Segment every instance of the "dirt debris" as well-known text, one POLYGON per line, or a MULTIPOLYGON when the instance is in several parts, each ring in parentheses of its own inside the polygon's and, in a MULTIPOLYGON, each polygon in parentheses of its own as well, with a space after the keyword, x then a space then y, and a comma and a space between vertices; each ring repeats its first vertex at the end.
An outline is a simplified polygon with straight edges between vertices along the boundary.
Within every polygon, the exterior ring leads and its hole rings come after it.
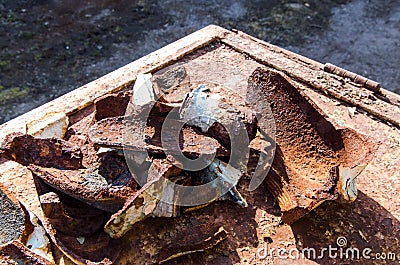
POLYGON ((1 228, 0 237, 0 244, 5 244, 10 242, 21 238, 25 230, 25 214, 19 202, 14 195, 9 192, 7 188, 0 183, 0 224, 1 228))

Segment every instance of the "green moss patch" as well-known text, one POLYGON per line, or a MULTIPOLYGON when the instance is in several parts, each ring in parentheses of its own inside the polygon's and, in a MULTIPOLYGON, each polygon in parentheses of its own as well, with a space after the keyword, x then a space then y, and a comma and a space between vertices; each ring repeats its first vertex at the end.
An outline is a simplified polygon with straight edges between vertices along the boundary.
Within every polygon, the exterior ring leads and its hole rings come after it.
POLYGON ((11 101, 12 101, 26 97, 29 93, 30 89, 27 87, 22 88, 18 87, 13 87, 6 89, 2 86, 0 86, 0 105, 2 105, 11 101))

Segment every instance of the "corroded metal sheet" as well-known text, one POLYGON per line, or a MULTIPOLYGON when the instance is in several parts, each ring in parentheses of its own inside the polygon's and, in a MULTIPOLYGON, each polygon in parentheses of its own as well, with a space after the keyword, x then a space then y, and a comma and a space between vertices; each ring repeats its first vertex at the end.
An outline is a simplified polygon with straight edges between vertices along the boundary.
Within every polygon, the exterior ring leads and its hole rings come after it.
POLYGON ((176 134, 165 134, 162 143, 161 138, 161 128, 164 121, 161 117, 153 116, 148 118, 148 124, 144 130, 144 135, 141 133, 139 124, 137 124, 124 116, 104 119, 95 124, 90 130, 89 134, 91 139, 95 145, 106 147, 122 149, 123 148, 134 151, 146 151, 150 154, 161 154, 165 152, 165 146, 171 146, 174 148, 180 147, 180 150, 167 149, 173 153, 182 153, 189 157, 197 157, 201 154, 214 154, 215 152, 220 156, 225 156, 229 155, 229 151, 218 143, 215 139, 205 136, 198 132, 194 129, 184 125, 182 122, 170 120, 168 124, 173 132, 180 131, 181 135, 179 138, 179 145, 177 146, 174 141, 176 134), (128 137, 124 137, 124 131, 129 132, 128 137))
POLYGON ((97 167, 89 169, 68 170, 64 170, 53 168, 46 168, 30 164, 29 168, 33 174, 41 179, 49 185, 73 197, 83 201, 90 205, 109 212, 114 212, 120 209, 126 199, 133 195, 137 188, 136 183, 124 162, 118 161, 120 158, 108 162, 107 157, 100 159, 107 162, 102 163, 97 167), (110 168, 115 169, 115 172, 110 172, 110 168))
POLYGON ((186 231, 167 243, 161 248, 160 252, 155 255, 156 262, 161 264, 166 262, 177 258, 183 256, 197 252, 203 252, 207 250, 211 249, 221 242, 226 239, 227 233, 221 225, 220 227, 213 225, 209 226, 209 225, 202 224, 202 225, 193 226, 186 231))
POLYGON ((43 265, 51 265, 55 263, 49 261, 42 257, 34 253, 21 243, 17 241, 14 241, 7 244, 0 246, 0 264, 20 264, 43 265))
POLYGON ((39 138, 35 138, 27 134, 15 133, 13 134, 9 134, 5 139, 0 149, 0 155, 10 160, 12 160, 26 166, 30 164, 35 164, 40 166, 70 169, 82 168, 82 154, 79 147, 71 144, 63 140, 55 138, 47 138, 43 139, 39 138))
POLYGON ((62 253, 76 264, 111 264, 117 257, 120 251, 119 242, 112 239, 104 232, 102 228, 106 219, 107 213, 92 207, 77 200, 63 193, 51 188, 39 179, 36 179, 37 190, 44 215, 42 222, 44 227, 52 242, 53 246, 57 247, 62 253))
POLYGON ((348 200, 354 200, 357 192, 356 188, 349 186, 340 191, 339 186, 354 183, 361 167, 363 169, 370 161, 378 146, 371 138, 357 133, 351 129, 343 128, 326 120, 324 113, 319 109, 291 83, 289 78, 274 71, 265 70, 258 68, 249 79, 249 98, 259 100, 266 99, 270 104, 276 126, 276 138, 277 148, 271 172, 267 178, 268 188, 278 201, 283 215, 282 218, 285 222, 292 223, 300 218, 325 200, 336 200, 341 194, 348 200), (341 174, 346 169, 355 173, 341 174))
MULTIPOLYGON (((178 175, 181 171, 169 162, 160 160, 155 160, 149 169, 146 184, 134 195, 126 202, 123 208, 112 216, 105 226, 105 230, 112 238, 118 238, 122 236, 135 225, 135 223, 143 220, 152 214, 162 202, 160 202, 160 198, 156 197, 155 194, 162 194, 166 184, 165 178, 167 178, 178 175)), ((174 209, 172 208, 172 216, 176 216, 174 209)))
POLYGON ((52 226, 58 231, 70 236, 78 237, 91 235, 102 229, 103 224, 105 220, 105 216, 104 212, 81 203, 72 200, 68 205, 65 200, 61 201, 59 196, 54 192, 48 192, 40 195, 40 201, 45 217, 47 217, 52 226))
POLYGON ((127 91, 124 91, 117 93, 101 97, 94 102, 95 108, 95 114, 94 116, 97 121, 110 117, 122 116, 125 114, 127 106, 129 102, 132 97, 132 91, 131 90, 127 91))

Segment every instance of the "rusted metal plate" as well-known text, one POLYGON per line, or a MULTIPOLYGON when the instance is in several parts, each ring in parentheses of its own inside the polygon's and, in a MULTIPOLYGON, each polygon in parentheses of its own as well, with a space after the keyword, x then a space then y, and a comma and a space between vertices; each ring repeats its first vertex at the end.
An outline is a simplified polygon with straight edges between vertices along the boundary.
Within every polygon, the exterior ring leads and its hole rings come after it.
MULTIPOLYGON (((91 139, 95 145, 120 149, 124 148, 128 150, 137 151, 148 151, 149 154, 161 154, 165 152, 165 148, 170 146, 176 149, 177 147, 174 141, 176 134, 168 135, 169 129, 163 137, 163 144, 161 140, 161 130, 164 120, 159 117, 153 116, 148 119, 148 124, 144 130, 144 136, 142 133, 138 124, 124 117, 117 117, 104 119, 96 123, 90 130, 89 134, 91 139), (124 130, 130 134, 125 133, 126 137, 124 139, 124 130)), ((201 154, 212 154, 217 153, 218 156, 225 156, 229 155, 229 151, 220 145, 216 140, 201 134, 194 129, 184 125, 183 122, 168 120, 172 132, 180 131, 179 144, 181 150, 167 149, 172 153, 182 153, 189 157, 197 157, 201 154)))
MULTIPOLYGON (((338 190, 341 183, 353 182, 358 174, 357 166, 367 166, 378 146, 371 138, 361 135, 350 129, 341 128, 325 119, 325 114, 319 109, 289 81, 288 77, 285 77, 277 72, 258 68, 249 79, 249 98, 260 100, 268 100, 273 114, 273 118, 276 125, 276 138, 277 148, 271 172, 267 177, 268 188, 277 199, 280 205, 282 213, 282 220, 288 223, 292 223, 303 216, 325 200, 334 200, 338 198, 340 190, 338 190), (341 168, 356 172, 350 177, 340 173, 341 168)), ((342 196, 351 196, 350 200, 355 200, 357 190, 351 191, 352 186, 347 188, 342 196), (352 191, 355 195, 349 195, 352 191)))
POLYGON ((105 118, 111 117, 122 116, 125 114, 127 106, 129 102, 132 97, 132 90, 127 90, 129 91, 124 91, 110 95, 106 95, 98 99, 94 102, 95 108, 95 119, 98 121, 105 118))
POLYGON ((113 264, 120 252, 119 242, 110 238, 106 233, 100 232, 84 237, 77 237, 64 234, 54 229, 49 223, 45 222, 45 227, 55 247, 56 247, 75 264, 113 264))
POLYGON ((107 213, 103 212, 55 190, 46 185, 43 181, 37 178, 36 183, 37 189, 44 215, 42 222, 44 227, 52 242, 53 246, 57 247, 60 251, 76 264, 111 264, 118 257, 120 249, 119 242, 112 239, 104 232, 102 228, 106 219, 107 213))
MULTIPOLYGON (((221 41, 239 52, 249 56, 258 62, 272 68, 283 72, 292 78, 308 85, 309 88, 318 90, 340 100, 362 109, 381 120, 389 122, 400 128, 399 115, 398 108, 392 108, 393 104, 398 106, 398 102, 391 102, 397 100, 391 93, 383 89, 379 89, 380 100, 376 100, 377 94, 363 86, 355 84, 348 78, 325 72, 323 64, 317 62, 263 41, 258 40, 242 32, 228 33, 221 41)), ((365 79, 360 76, 359 77, 365 81, 363 85, 367 84, 365 79)))
POLYGON ((17 241, 14 241, 7 244, 0 246, 0 264, 20 264, 41 265, 50 265, 55 264, 38 255, 33 252, 21 243, 17 241))
POLYGON ((78 201, 70 200, 68 205, 65 200, 61 201, 59 196, 53 192, 47 192, 47 193, 40 195, 40 201, 44 214, 55 229, 67 235, 78 237, 91 235, 100 230, 101 230, 105 220, 105 213, 95 208, 89 207, 85 204, 78 201))
MULTIPOLYGON (((147 179, 146 184, 129 199, 125 204, 123 208, 112 216, 105 226, 105 230, 112 238, 118 238, 122 236, 135 225, 135 223, 139 222, 152 215, 157 208, 162 203, 156 194, 162 194, 162 192, 166 183, 165 178, 176 176, 182 171, 177 168, 166 160, 154 160, 151 165, 147 173, 147 179)), ((176 216, 176 211, 172 205, 171 212, 171 216, 176 216)))
POLYGON ((33 174, 41 179, 49 185, 62 192, 85 202, 90 205, 109 212, 114 212, 121 208, 127 198, 133 195, 137 188, 136 182, 133 178, 124 160, 118 157, 111 159, 107 156, 101 158, 102 163, 90 169, 70 170, 64 170, 53 168, 47 168, 31 165, 29 167, 33 174))
POLYGON ((8 135, 5 139, 0 149, 0 155, 10 160, 12 160, 26 166, 30 164, 33 164, 46 167, 51 167, 67 169, 75 169, 82 168, 82 154, 79 147, 71 144, 60 139, 52 138, 40 139, 29 135, 18 133, 14 133, 8 135))
POLYGON ((189 228, 188 230, 181 233, 175 238, 168 242, 162 247, 160 252, 156 254, 156 262, 160 264, 164 263, 171 260, 190 254, 197 252, 203 252, 207 250, 211 249, 221 242, 226 239, 227 233, 222 226, 217 226, 201 224, 189 228))
POLYGON ((205 184, 212 181, 218 180, 214 187, 220 185, 227 185, 228 179, 238 180, 241 176, 242 172, 232 167, 228 167, 226 163, 215 159, 209 166, 202 170, 196 171, 186 171, 176 167, 167 160, 154 159, 147 173, 147 182, 133 197, 126 202, 123 208, 112 216, 105 226, 105 230, 112 238, 119 238, 132 229, 140 222, 149 217, 175 217, 188 212, 204 207, 214 201, 219 200, 229 200, 234 202, 243 207, 248 207, 247 203, 240 193, 236 189, 236 183, 230 184, 233 186, 227 193, 222 196, 217 189, 213 190, 203 190, 203 193, 189 190, 184 191, 178 188, 175 184, 192 186, 205 184), (194 204, 196 207, 189 207, 186 205, 181 205, 182 201, 198 201, 202 197, 212 197, 203 205, 194 204))

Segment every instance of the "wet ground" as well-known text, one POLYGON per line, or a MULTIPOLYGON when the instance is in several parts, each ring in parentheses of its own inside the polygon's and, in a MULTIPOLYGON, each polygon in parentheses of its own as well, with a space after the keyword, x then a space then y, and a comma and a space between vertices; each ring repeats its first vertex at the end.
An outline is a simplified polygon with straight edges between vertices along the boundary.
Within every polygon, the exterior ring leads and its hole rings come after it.
POLYGON ((400 93, 400 72, 397 65, 400 60, 400 3, 396 0, 352 0, 312 0, 308 1, 266 0, 247 1, 243 0, 228 1, 184 0, 134 0, 89 0, 85 1, 73 0, 0 0, 0 124, 31 109, 74 89, 209 24, 216 24, 229 29, 236 28, 259 38, 289 49, 321 62, 330 62, 358 73, 382 83, 385 88, 400 93))

